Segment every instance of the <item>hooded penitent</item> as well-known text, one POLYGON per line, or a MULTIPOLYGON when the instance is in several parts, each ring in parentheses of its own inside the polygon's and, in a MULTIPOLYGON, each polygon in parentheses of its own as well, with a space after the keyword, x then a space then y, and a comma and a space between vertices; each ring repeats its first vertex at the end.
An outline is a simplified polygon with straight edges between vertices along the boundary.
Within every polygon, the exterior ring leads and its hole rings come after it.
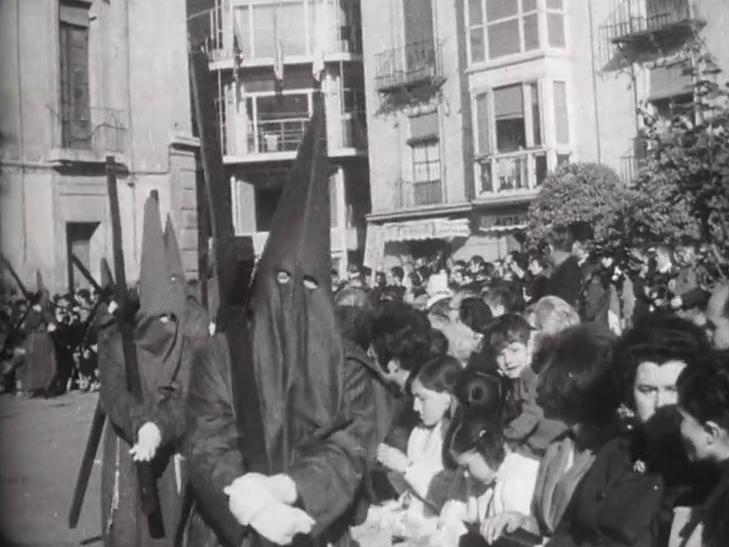
POLYGON ((170 227, 167 239, 163 233, 157 200, 152 196, 145 201, 143 228, 141 262, 139 285, 140 308, 137 314, 135 335, 141 375, 146 385, 145 391, 154 392, 154 386, 165 385, 173 375, 178 363, 182 342, 180 323, 185 307, 186 298, 184 278, 174 233, 170 227), (172 246, 168 246, 167 241, 172 241, 172 246))
POLYGON ((277 207, 269 237, 256 270, 250 304, 253 318, 252 333, 253 361, 270 472, 286 472, 293 461, 306 450, 306 446, 342 426, 337 421, 341 390, 339 369, 344 361, 342 341, 336 323, 330 285, 330 211, 328 187, 330 168, 327 161, 326 138, 322 98, 317 94, 310 126, 301 145, 287 185, 277 207))

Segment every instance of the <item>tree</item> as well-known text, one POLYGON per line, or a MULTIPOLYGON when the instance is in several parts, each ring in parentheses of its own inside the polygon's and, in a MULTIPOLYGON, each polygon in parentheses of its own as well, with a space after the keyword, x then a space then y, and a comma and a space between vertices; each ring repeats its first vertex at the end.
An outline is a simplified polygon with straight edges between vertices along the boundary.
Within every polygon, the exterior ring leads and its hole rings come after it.
POLYGON ((623 227, 630 197, 630 194, 614 171, 608 167, 597 163, 574 163, 563 165, 547 177, 538 196, 530 205, 527 216, 528 220, 527 234, 531 247, 545 238, 554 225, 573 226, 589 226, 592 237, 590 243, 594 247, 605 249, 617 248, 622 240, 623 227))
POLYGON ((654 243, 658 242, 677 243, 689 240, 706 247, 705 260, 717 277, 726 278, 729 261, 729 87, 720 85, 714 81, 715 65, 710 55, 699 49, 693 51, 694 102, 689 107, 676 111, 668 120, 645 115, 645 128, 643 136, 647 144, 647 156, 643 161, 632 190, 633 198, 627 237, 634 242, 654 243))

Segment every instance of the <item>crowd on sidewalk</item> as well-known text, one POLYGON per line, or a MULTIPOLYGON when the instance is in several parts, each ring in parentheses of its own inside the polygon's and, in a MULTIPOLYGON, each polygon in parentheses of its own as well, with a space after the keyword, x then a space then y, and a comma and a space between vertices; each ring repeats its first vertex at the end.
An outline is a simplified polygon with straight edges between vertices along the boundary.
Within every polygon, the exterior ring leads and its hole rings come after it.
POLYGON ((42 286, 27 298, 12 289, 6 290, 0 300, 0 361, 2 365, 3 391, 30 396, 56 396, 71 390, 97 391, 99 387, 95 318, 99 296, 95 290, 81 289, 73 293, 57 294, 52 297, 42 286))

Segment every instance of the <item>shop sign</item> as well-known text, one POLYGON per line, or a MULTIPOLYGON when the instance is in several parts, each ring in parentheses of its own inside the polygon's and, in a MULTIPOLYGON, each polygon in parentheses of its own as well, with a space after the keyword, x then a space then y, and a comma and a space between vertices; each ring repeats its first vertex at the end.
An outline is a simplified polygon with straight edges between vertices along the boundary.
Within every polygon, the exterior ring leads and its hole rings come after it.
POLYGON ((458 237, 469 237, 471 233, 468 219, 431 219, 425 220, 394 223, 388 223, 383 225, 384 241, 401 241, 434 239, 450 239, 458 237))

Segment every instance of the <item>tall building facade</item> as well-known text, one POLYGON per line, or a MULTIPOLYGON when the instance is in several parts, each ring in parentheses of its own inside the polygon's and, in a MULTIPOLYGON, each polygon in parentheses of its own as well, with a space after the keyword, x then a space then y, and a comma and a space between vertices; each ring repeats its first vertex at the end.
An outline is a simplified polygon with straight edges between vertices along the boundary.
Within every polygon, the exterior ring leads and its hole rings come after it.
POLYGON ((692 74, 699 45, 712 54, 719 69, 718 80, 729 78, 729 44, 725 30, 729 15, 729 4, 720 0, 462 0, 446 3, 428 0, 373 0, 362 7, 373 211, 368 217, 367 262, 374 268, 443 250, 463 259, 478 253, 490 261, 521 245, 528 206, 537 194, 546 176, 562 162, 596 161, 614 168, 628 183, 635 174, 644 148, 638 136, 643 123, 642 112, 669 116, 676 106, 692 102, 692 74))
MULTIPOLYGON (((198 258, 195 154, 198 145, 191 132, 185 6, 174 0, 157 0, 143 5, 129 0, 1 0, 0 5, 0 223, 0 248, 21 276, 30 281, 38 269, 50 291, 62 291, 87 284, 68 259, 72 252, 96 275, 102 257, 111 258, 111 236, 104 164, 106 155, 113 155, 119 167, 119 194, 128 280, 138 277, 143 202, 153 189, 158 192, 162 214, 170 213, 177 232, 187 276, 196 277, 198 258)), ((4 272, 6 284, 13 284, 4 272)))
POLYGON ((314 94, 319 90, 324 94, 327 125, 328 153, 333 169, 330 181, 333 268, 344 269, 350 260, 360 261, 365 239, 366 215, 370 209, 369 183, 367 157, 367 129, 362 58, 362 32, 359 0, 199 0, 189 2, 189 28, 192 41, 204 44, 209 56, 211 75, 218 90, 217 109, 224 166, 230 179, 233 202, 233 218, 236 235, 252 235, 256 254, 262 252, 276 206, 312 112, 314 94))

